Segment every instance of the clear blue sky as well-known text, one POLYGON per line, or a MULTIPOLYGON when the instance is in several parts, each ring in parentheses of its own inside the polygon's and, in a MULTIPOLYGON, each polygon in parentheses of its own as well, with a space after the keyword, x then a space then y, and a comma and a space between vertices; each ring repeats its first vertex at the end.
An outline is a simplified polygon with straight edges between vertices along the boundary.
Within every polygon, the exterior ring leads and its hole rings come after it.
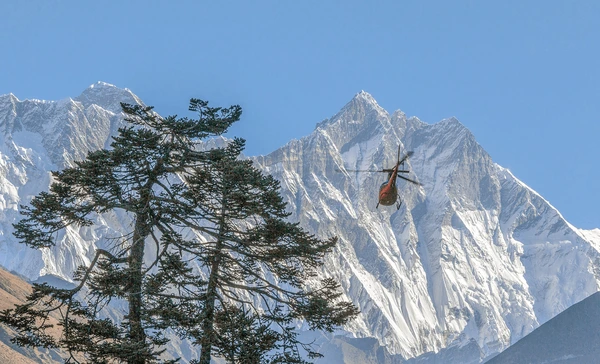
POLYGON ((453 115, 469 128, 495 161, 504 166, 546 198, 574 225, 585 228, 600 227, 599 159, 600 153, 600 0, 558 1, 416 1, 294 1, 290 0, 254 1, 32 1, 3 0, 0 4, 0 94, 12 92, 21 99, 32 98, 55 100, 77 95, 90 84, 100 80, 130 89, 162 114, 184 113, 190 96, 206 99, 217 105, 242 104, 244 117, 232 132, 247 139, 247 155, 266 154, 290 140, 310 134, 316 123, 334 114, 360 90, 369 91, 388 112, 399 109, 431 124, 453 115))

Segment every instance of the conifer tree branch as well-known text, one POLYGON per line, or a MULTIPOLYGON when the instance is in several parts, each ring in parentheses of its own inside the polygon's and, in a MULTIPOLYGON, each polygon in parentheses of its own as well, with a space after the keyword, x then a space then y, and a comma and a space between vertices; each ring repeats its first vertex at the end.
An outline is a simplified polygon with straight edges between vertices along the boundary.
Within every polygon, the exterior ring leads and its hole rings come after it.
POLYGON ((75 294, 81 290, 87 281, 97 262, 99 258, 103 255, 109 258, 112 262, 117 264, 126 262, 128 258, 118 258, 116 257, 106 250, 102 249, 97 249, 94 257, 90 265, 85 271, 84 275, 80 281, 79 285, 70 290, 71 296, 75 294))

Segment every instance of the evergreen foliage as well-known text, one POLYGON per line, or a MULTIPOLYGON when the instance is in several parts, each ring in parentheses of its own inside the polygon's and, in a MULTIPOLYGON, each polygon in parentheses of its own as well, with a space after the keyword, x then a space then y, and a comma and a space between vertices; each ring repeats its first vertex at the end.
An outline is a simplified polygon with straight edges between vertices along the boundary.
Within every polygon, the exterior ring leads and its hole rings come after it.
POLYGON ((22 211, 25 217, 15 225, 15 236, 30 247, 44 249, 54 245, 57 232, 90 225, 98 214, 123 211, 131 218, 131 230, 105 249, 97 249, 91 264, 79 268, 74 277, 79 283, 74 289, 61 289, 44 284, 35 284, 27 302, 0 314, 0 321, 15 328, 19 334, 12 341, 21 346, 61 347, 71 354, 70 362, 142 364, 164 362, 165 332, 170 331, 201 346, 201 356, 197 363, 208 364, 213 354, 233 363, 304 363, 301 351, 306 350, 309 358, 319 356, 310 346, 299 341, 294 323, 304 319, 311 329, 330 331, 357 315, 356 307, 340 300, 339 285, 330 278, 314 286, 315 269, 336 244, 336 239, 319 240, 288 220, 278 181, 255 168, 251 161, 239 159, 245 141, 237 138, 223 147, 207 150, 197 147, 201 140, 224 133, 241 115, 241 107, 213 108, 206 101, 191 99, 190 110, 199 113, 199 119, 160 117, 149 107, 121 104, 128 124, 120 129, 109 150, 92 151, 84 161, 76 162, 74 167, 53 173, 55 181, 48 192, 39 193, 22 211), (116 318, 107 314, 106 307, 112 301, 123 301, 128 313, 116 318), (48 334, 54 319, 62 329, 61 338, 48 334))

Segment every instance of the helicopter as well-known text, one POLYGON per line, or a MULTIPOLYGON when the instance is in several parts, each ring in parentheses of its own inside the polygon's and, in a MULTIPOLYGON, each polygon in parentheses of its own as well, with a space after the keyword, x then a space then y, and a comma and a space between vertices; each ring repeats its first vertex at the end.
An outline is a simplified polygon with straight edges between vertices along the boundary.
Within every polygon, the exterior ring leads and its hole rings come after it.
POLYGON ((379 190, 378 201, 376 209, 380 206, 378 205, 390 206, 396 204, 397 211, 401 207, 402 201, 398 195, 398 189, 396 183, 396 179, 399 178, 420 186, 421 184, 416 181, 406 177, 400 174, 406 174, 411 172, 405 168, 405 163, 408 158, 413 155, 412 151, 407 152, 401 159, 400 156, 400 145, 398 148, 398 156, 396 165, 392 168, 377 170, 353 170, 347 169, 348 172, 388 172, 388 180, 381 185, 379 190))

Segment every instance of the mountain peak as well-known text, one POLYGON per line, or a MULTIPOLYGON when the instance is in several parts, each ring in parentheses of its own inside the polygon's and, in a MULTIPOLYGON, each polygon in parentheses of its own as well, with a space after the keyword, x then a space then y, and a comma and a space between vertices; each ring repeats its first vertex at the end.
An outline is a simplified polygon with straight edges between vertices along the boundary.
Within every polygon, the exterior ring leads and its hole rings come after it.
POLYGON ((450 118, 445 118, 438 122, 434 124, 433 125, 434 128, 440 127, 441 128, 447 129, 448 131, 453 130, 470 135, 472 135, 472 134, 468 128, 463 124, 455 117, 448 117, 450 118))
POLYGON ((6 94, 0 95, 0 100, 9 100, 16 101, 18 102, 19 100, 13 93, 10 93, 6 94))
POLYGON ((388 116, 388 112, 379 105, 372 95, 364 91, 360 91, 342 108, 338 114, 339 115, 346 113, 350 111, 353 113, 358 110, 367 111, 374 111, 378 114, 384 115, 388 116))
POLYGON ((97 81, 96 83, 89 86, 88 88, 92 89, 95 88, 117 88, 115 85, 101 81, 97 81))
POLYGON ((131 104, 142 104, 141 100, 127 88, 122 89, 109 83, 98 81, 90 86, 81 93, 82 94, 73 100, 79 101, 86 107, 96 104, 96 105, 100 105, 105 109, 115 113, 121 112, 121 108, 120 103, 123 102, 131 104))
POLYGON ((379 106, 373 96, 367 92, 363 90, 362 90, 356 94, 351 101, 360 101, 369 103, 375 105, 379 106))
POLYGON ((440 123, 457 124, 462 125, 462 124, 456 117, 452 116, 452 117, 442 119, 440 122, 440 123))

